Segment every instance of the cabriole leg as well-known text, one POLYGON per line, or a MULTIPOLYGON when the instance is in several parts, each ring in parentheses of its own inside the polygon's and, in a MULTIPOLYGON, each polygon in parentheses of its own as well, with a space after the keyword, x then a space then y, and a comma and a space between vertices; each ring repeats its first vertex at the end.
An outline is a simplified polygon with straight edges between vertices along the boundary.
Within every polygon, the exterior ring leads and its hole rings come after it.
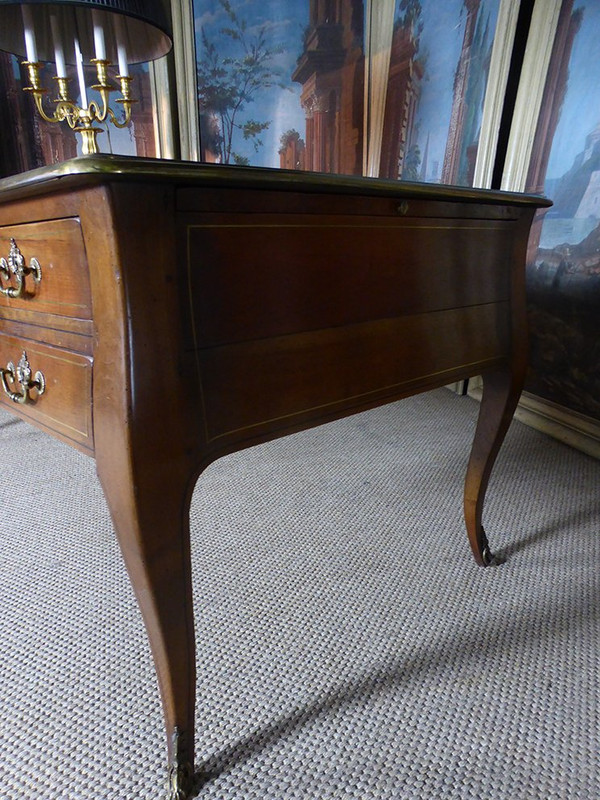
POLYGON ((144 469, 134 470, 130 459, 112 450, 108 459, 98 458, 98 472, 111 513, 121 549, 146 627, 152 651, 160 688, 168 746, 168 800, 186 800, 193 796, 194 774, 195 643, 192 599, 189 533, 189 506, 193 483, 166 457, 161 461, 147 462, 144 469))
POLYGON ((476 561, 483 566, 495 565, 503 561, 491 552, 482 523, 482 514, 485 495, 490 475, 498 453, 509 427, 523 387, 523 380, 508 367, 501 367, 483 374, 483 393, 476 430, 465 481, 464 503, 465 519, 470 545, 476 561))

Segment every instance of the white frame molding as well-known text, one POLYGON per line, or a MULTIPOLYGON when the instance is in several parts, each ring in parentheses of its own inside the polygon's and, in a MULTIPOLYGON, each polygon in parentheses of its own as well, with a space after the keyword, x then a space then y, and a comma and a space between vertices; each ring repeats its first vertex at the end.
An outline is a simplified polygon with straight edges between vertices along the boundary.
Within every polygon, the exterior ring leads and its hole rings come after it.
POLYGON ((169 57, 166 56, 155 61, 149 62, 149 73, 153 103, 153 117, 155 137, 155 145, 157 158, 174 159, 178 157, 179 149, 177 143, 176 118, 174 114, 172 85, 169 76, 169 57))
POLYGON ((175 68, 181 156, 182 160, 199 161, 201 156, 199 123, 197 101, 197 76, 195 45, 195 32, 192 0, 171 0, 175 68))
POLYGON ((501 188, 510 191, 525 191, 525 187, 547 74, 555 38, 562 0, 536 0, 533 12, 508 144, 501 188))
POLYGON ((520 7, 520 3, 513 0, 501 0, 499 7, 483 110, 480 137, 475 168, 473 186, 479 188, 490 188, 492 180, 502 113, 520 7))
MULTIPOLYGON (((501 188, 510 191, 526 191, 526 182, 541 105, 561 7, 563 0, 536 0, 533 12, 509 140, 501 188)), ((514 416, 526 424, 590 455, 600 459, 600 422, 540 397, 524 392, 514 416)), ((481 388, 474 382, 468 393, 478 399, 481 395, 481 388)))
POLYGON ((378 177, 379 173, 383 130, 394 22, 395 0, 367 0, 367 22, 366 29, 367 51, 365 55, 365 75, 363 175, 370 177, 378 177))

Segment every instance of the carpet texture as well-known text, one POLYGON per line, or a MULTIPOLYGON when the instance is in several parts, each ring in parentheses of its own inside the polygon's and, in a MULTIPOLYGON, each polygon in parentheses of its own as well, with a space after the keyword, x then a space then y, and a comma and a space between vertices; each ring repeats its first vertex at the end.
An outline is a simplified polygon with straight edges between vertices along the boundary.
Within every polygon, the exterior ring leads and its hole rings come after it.
MULTIPOLYGON (((196 486, 191 516, 198 663, 197 762, 211 776, 198 796, 204 800, 588 800, 600 799, 600 463, 515 422, 511 428, 490 483, 484 521, 492 547, 509 558, 503 566, 483 570, 473 563, 462 525, 462 485, 478 404, 441 389, 224 458, 206 470, 196 486)), ((0 565, 0 799, 9 800, 157 800, 165 795, 165 746, 157 684, 143 626, 122 562, 92 461, 3 412, 0 416, 1 476, 0 565)))

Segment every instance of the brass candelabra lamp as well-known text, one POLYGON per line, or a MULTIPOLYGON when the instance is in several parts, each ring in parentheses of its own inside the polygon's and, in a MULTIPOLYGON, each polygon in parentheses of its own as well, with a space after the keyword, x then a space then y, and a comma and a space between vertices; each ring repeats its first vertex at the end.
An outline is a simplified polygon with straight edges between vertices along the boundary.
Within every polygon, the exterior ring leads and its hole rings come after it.
POLYGON ((26 58, 22 63, 29 83, 23 90, 32 95, 38 114, 48 123, 65 123, 82 137, 82 154, 99 153, 97 137, 103 129, 98 125, 107 122, 121 129, 130 124, 135 100, 131 93, 130 65, 155 59, 167 53, 171 46, 169 26, 161 0, 32 0, 16 3, 11 0, 0 0, 0 48, 26 58), (56 90, 53 94, 42 82, 42 69, 47 62, 54 62, 56 90), (91 65, 95 73, 91 88, 100 98, 89 100, 83 64, 91 65), (72 90, 67 66, 76 67, 77 89, 72 90), (114 64, 117 68, 114 78, 109 78, 109 68, 114 64), (114 99, 115 108, 111 107, 111 97, 117 91, 121 95, 114 99))
POLYGON ((44 108, 44 99, 48 91, 40 82, 41 62, 22 62, 27 69, 30 85, 23 90, 32 94, 39 114, 47 122, 54 123, 66 121, 70 128, 82 136, 82 154, 93 154, 98 152, 97 135, 103 130, 94 123, 104 123, 107 119, 118 128, 127 127, 131 121, 132 109, 136 100, 131 97, 130 90, 131 77, 127 75, 117 75, 122 96, 116 99, 117 103, 122 104, 124 113, 121 120, 109 105, 110 94, 118 89, 108 81, 107 68, 111 63, 104 59, 92 59, 91 63, 95 65, 97 72, 97 83, 90 87, 100 94, 101 102, 91 101, 84 107, 78 105, 69 95, 69 78, 57 76, 57 97, 54 101, 56 106, 51 116, 44 108))

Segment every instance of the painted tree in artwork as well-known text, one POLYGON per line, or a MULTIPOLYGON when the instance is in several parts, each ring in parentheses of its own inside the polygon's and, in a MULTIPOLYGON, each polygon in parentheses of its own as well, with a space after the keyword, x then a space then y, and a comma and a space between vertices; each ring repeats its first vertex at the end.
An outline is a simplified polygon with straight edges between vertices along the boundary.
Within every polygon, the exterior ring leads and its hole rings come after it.
POLYGON ((229 0, 218 0, 228 19, 228 26, 221 28, 219 32, 221 38, 216 41, 211 40, 204 29, 201 30, 201 49, 197 70, 202 143, 205 150, 209 150, 222 163, 248 164, 249 160, 234 148, 240 138, 251 143, 256 153, 262 145, 261 133, 270 126, 270 121, 261 121, 244 116, 247 106, 257 97, 258 93, 275 86, 285 88, 281 79, 281 72, 275 64, 276 57, 283 48, 267 46, 267 24, 251 29, 246 21, 237 14, 229 0))

